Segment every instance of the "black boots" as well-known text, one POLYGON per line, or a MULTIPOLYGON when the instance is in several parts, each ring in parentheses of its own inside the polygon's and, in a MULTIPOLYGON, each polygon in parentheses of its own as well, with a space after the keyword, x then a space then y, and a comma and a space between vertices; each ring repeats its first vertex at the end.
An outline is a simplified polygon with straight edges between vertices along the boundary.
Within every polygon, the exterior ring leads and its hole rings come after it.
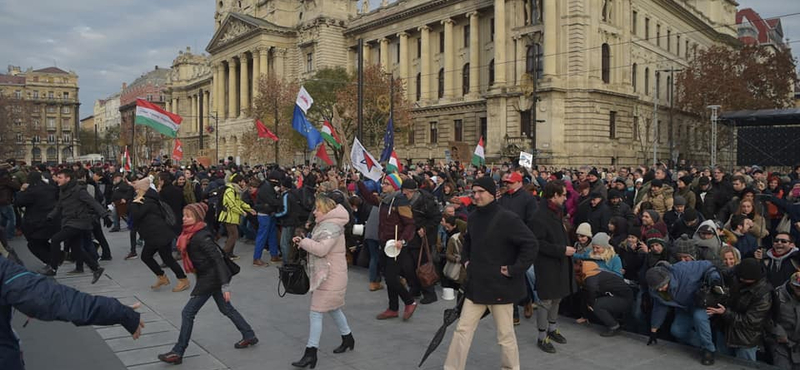
POLYGON ((303 368, 310 366, 311 369, 314 369, 317 363, 317 348, 313 347, 307 347, 303 356, 299 361, 291 363, 291 365, 296 367, 303 368))
POLYGON ((337 354, 346 352, 348 349, 353 350, 354 350, 354 343, 355 345, 354 338, 351 332, 349 334, 342 336, 342 342, 340 346, 333 350, 333 353, 337 354))

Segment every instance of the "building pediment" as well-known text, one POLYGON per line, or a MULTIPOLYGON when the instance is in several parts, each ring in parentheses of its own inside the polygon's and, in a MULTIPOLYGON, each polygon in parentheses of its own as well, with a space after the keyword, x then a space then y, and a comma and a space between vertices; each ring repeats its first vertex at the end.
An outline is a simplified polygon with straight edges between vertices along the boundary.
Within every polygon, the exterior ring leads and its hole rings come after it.
POLYGON ((245 40, 254 35, 264 33, 282 36, 296 36, 296 30, 290 28, 279 26, 265 20, 246 15, 232 12, 227 16, 210 41, 206 49, 210 53, 217 51, 240 40, 245 40))

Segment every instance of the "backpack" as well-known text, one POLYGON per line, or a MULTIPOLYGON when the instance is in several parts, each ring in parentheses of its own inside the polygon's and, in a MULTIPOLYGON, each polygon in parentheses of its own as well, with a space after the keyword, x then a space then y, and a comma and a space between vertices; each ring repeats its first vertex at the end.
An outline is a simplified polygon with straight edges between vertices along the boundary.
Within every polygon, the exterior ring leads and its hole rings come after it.
POLYGON ((209 206, 214 208, 214 219, 217 219, 219 215, 224 209, 223 200, 225 191, 227 190, 227 186, 220 186, 210 191, 207 195, 209 202, 209 206))
POLYGON ((175 227, 176 221, 175 215, 171 208, 168 204, 163 201, 159 200, 158 202, 160 210, 165 221, 167 225, 171 228, 175 227))
POLYGON ((298 210, 299 219, 304 222, 307 220, 310 214, 313 210, 315 206, 315 195, 314 190, 306 187, 302 187, 297 193, 298 203, 300 207, 299 212, 298 210))

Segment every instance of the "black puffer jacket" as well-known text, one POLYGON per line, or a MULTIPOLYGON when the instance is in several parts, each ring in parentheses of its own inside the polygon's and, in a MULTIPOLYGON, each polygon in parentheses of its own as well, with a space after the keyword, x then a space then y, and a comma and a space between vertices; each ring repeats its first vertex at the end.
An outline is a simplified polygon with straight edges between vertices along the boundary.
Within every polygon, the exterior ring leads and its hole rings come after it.
POLYGON ((42 182, 40 177, 38 182, 27 189, 17 193, 15 201, 16 206, 25 208, 22 224, 22 229, 26 239, 49 239, 57 230, 58 223, 53 220, 47 222, 47 216, 55 207, 58 200, 58 189, 53 185, 42 182))
POLYGON ((768 318, 772 303, 772 287, 764 277, 750 286, 742 285, 736 278, 725 313, 722 315, 726 344, 731 347, 742 347, 746 348, 758 346, 761 342, 764 331, 764 324, 768 318))
POLYGON ((47 216, 48 219, 55 220, 60 214, 62 227, 69 227, 82 230, 92 230, 94 221, 98 216, 101 218, 107 216, 109 212, 104 208, 86 191, 85 187, 79 184, 74 179, 59 188, 59 199, 56 206, 47 216))
POLYGON ((210 232, 204 228, 193 235, 189 242, 187 249, 187 253, 194 267, 197 278, 195 286, 191 294, 192 296, 203 295, 209 295, 221 290, 222 286, 230 283, 232 276, 230 271, 224 261, 223 256, 218 246, 214 241, 210 232))
MULTIPOLYGON (((159 206, 160 194, 150 187, 144 195, 143 203, 132 202, 130 206, 133 223, 140 236, 144 239, 145 243, 157 246, 162 246, 170 243, 176 236, 173 230, 167 224, 159 206)), ((181 216, 176 215, 176 218, 181 216)))
POLYGON ((159 194, 160 198, 171 208, 175 217, 176 223, 172 230, 176 235, 180 234, 182 227, 182 213, 183 209, 186 204, 182 189, 177 187, 170 183, 164 183, 159 194))

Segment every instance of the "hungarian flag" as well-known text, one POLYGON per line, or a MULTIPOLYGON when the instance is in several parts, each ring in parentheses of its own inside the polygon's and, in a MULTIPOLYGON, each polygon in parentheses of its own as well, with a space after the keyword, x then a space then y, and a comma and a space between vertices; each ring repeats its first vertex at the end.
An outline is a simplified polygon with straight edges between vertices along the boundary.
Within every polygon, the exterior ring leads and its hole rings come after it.
POLYGON ((478 144, 475 149, 472 159, 471 163, 476 166, 480 166, 485 164, 485 152, 484 148, 485 146, 483 137, 481 136, 478 144))
POLYGON ((183 157, 183 153, 182 144, 180 140, 175 138, 174 143, 174 147, 172 153, 172 159, 175 161, 181 161, 183 157))
POLYGON ((127 171, 131 171, 131 167, 132 167, 131 163, 131 159, 128 151, 128 147, 126 146, 125 145, 125 150, 123 154, 122 162, 124 170, 127 171))
POLYGON ((261 121, 257 119, 256 122, 256 126, 258 133, 258 137, 263 138, 269 138, 273 140, 274 141, 278 141, 279 139, 276 135, 269 130, 261 121))
POLYGON ((325 120, 322 129, 321 134, 324 140, 328 142, 331 146, 337 149, 341 149, 341 144, 339 138, 334 129, 329 121, 325 120))
POLYGON ((326 164, 330 166, 333 165, 333 162, 329 157, 327 153, 326 148, 324 145, 320 145, 315 156, 323 160, 326 164))
POLYGON ((176 138, 182 119, 179 115, 168 112, 154 104, 141 99, 136 99, 136 105, 135 118, 134 123, 137 125, 144 125, 152 128, 162 134, 169 137, 176 138))
POLYGON ((402 164, 400 162, 395 151, 392 151, 389 159, 387 165, 387 173, 400 172, 403 170, 402 164))

